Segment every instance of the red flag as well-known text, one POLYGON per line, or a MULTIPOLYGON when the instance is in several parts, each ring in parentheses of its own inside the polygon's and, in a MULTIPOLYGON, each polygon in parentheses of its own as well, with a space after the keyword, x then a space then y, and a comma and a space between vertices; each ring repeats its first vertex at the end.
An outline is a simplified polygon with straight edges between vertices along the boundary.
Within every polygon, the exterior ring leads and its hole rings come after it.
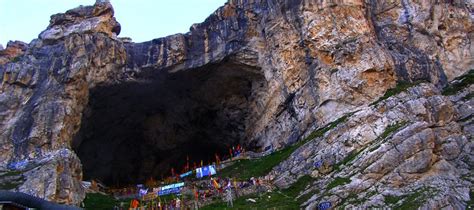
POLYGON ((220 165, 220 159, 217 153, 215 155, 216 160, 216 164, 219 165, 220 165))
POLYGON ((195 187, 193 190, 194 192, 195 200, 198 200, 199 196, 199 194, 197 190, 196 189, 195 187))

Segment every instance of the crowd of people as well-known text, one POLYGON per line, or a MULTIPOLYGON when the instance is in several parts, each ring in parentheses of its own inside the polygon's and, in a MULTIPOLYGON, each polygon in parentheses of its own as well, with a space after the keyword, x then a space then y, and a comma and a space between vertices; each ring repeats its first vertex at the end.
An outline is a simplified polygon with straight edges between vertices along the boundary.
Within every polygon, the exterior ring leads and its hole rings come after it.
POLYGON ((214 201, 217 199, 221 199, 226 202, 229 207, 233 206, 233 200, 240 196, 254 192, 260 192, 264 190, 265 181, 257 178, 252 178, 248 180, 238 180, 227 177, 220 177, 218 172, 211 173, 211 169, 218 170, 237 159, 245 158, 245 150, 239 145, 229 148, 229 155, 223 155, 223 161, 218 154, 215 154, 215 161, 211 167, 207 166, 203 166, 203 161, 198 169, 197 164, 190 168, 189 157, 187 157, 187 164, 183 167, 182 174, 176 174, 174 168, 171 169, 171 176, 159 181, 153 179, 147 180, 145 184, 138 185, 119 188, 108 189, 106 193, 112 195, 119 200, 130 199, 129 203, 122 202, 120 206, 116 206, 115 209, 153 209, 166 210, 189 209, 197 209, 214 201), (162 186, 173 183, 184 183, 184 186, 164 196, 158 193, 162 186), (208 174, 196 174, 205 170, 201 169, 206 169, 208 174), (191 175, 197 175, 196 177, 191 175))

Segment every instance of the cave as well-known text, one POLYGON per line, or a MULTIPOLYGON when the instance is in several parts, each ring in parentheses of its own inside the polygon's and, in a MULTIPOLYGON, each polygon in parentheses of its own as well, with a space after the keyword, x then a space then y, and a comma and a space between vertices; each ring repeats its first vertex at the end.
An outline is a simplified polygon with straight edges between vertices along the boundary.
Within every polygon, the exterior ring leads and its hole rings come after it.
POLYGON ((170 175, 171 168, 176 168, 176 173, 180 173, 188 156, 190 164, 196 163, 200 165, 201 159, 205 164, 214 162, 214 154, 228 155, 228 147, 247 143, 248 132, 258 115, 257 97, 267 85, 259 68, 224 60, 216 64, 209 64, 199 68, 184 70, 172 73, 162 70, 148 70, 134 81, 122 82, 111 85, 100 85, 90 90, 88 105, 83 114, 80 130, 73 141, 73 148, 82 162, 84 180, 96 179, 108 185, 119 186, 141 183, 150 178, 159 179, 170 175))

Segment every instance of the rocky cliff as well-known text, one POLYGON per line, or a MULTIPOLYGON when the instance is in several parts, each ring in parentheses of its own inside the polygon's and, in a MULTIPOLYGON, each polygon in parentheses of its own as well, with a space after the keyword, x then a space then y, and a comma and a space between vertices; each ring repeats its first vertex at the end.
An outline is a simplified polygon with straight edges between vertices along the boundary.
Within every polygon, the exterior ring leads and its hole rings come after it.
POLYGON ((201 23, 193 25, 188 32, 140 43, 117 37, 121 27, 113 16, 114 12, 110 2, 99 1, 93 6, 79 7, 51 17, 50 26, 29 44, 13 43, 0 52, 0 172, 0 182, 4 188, 24 192, 61 203, 79 204, 85 195, 80 182, 83 177, 100 179, 109 184, 130 183, 163 174, 190 152, 197 161, 239 142, 250 149, 281 148, 302 140, 313 131, 349 114, 348 119, 322 137, 308 142, 270 173, 277 184, 284 188, 306 173, 321 179, 310 187, 326 190, 313 195, 304 206, 311 209, 319 202, 327 200, 340 205, 353 199, 353 192, 366 198, 365 202, 350 205, 379 206, 390 205, 382 196, 407 196, 415 190, 429 189, 433 201, 424 200, 423 204, 440 207, 461 207, 466 205, 471 187, 474 149, 472 135, 472 80, 468 71, 474 68, 473 51, 473 5, 471 1, 429 1, 293 0, 230 0, 201 23), (456 78, 467 74, 471 82, 450 97, 441 95, 440 91, 456 78), (386 94, 408 84, 413 87, 393 97, 386 94), (344 185, 325 187, 332 179, 343 180, 344 185), (207 155, 196 151, 211 151, 207 155), (394 131, 385 134, 387 127, 394 131))

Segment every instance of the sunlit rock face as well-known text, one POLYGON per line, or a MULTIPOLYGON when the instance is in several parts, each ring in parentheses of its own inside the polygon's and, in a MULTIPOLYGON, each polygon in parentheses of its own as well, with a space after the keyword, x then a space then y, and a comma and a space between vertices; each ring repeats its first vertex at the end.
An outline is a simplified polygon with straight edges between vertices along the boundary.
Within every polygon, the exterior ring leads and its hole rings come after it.
POLYGON ((116 38, 120 31, 120 26, 113 16, 113 9, 109 1, 99 1, 93 6, 80 7, 52 17, 48 28, 13 57, 6 50, 0 51, 0 171, 24 171, 11 188, 61 203, 78 204, 85 197, 81 184, 83 170, 86 178, 98 178, 110 183, 130 183, 166 173, 171 165, 178 164, 189 153, 202 160, 232 144, 238 143, 256 150, 272 145, 279 148, 298 141, 310 131, 353 111, 359 110, 376 100, 399 81, 413 82, 423 80, 432 83, 434 88, 441 88, 449 81, 473 68, 472 49, 472 3, 468 1, 435 2, 427 1, 393 1, 386 3, 353 0, 335 1, 231 0, 201 23, 191 26, 190 32, 138 43, 116 38), (202 153, 195 151, 195 145, 201 146, 202 153))

